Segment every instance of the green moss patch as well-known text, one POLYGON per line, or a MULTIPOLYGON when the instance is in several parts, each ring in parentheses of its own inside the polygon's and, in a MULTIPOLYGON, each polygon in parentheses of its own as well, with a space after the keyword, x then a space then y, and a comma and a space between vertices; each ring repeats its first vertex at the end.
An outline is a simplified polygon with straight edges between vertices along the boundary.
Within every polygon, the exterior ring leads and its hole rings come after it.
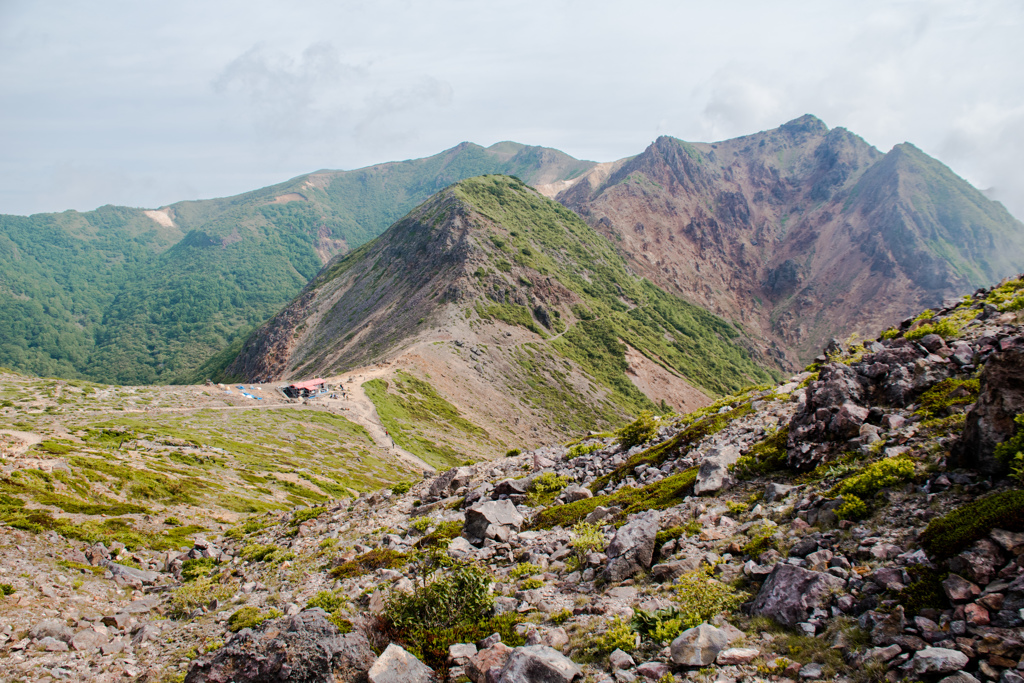
POLYGON ((995 528, 1018 532, 1024 531, 1024 490, 1010 490, 994 494, 962 506, 942 517, 933 519, 922 534, 920 540, 922 546, 931 556, 941 559, 951 557, 978 540, 985 537, 995 528))

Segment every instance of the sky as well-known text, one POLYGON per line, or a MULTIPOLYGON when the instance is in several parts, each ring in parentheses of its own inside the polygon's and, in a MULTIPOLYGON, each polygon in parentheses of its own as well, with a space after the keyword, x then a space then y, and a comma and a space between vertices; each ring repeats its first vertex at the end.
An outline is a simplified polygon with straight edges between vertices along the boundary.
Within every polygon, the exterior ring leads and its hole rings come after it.
POLYGON ((181 200, 233 195, 323 168, 344 169, 435 154, 466 140, 485 145, 504 140, 554 147, 582 159, 608 161, 639 153, 660 134, 692 141, 716 141, 772 128, 808 112, 852 131, 883 151, 910 141, 1024 218, 1024 6, 1019 0, 955 1, 724 0, 720 2, 565 0, 367 0, 118 2, 114 1, 0 0, 0 214, 88 209, 109 203, 154 208, 181 200))

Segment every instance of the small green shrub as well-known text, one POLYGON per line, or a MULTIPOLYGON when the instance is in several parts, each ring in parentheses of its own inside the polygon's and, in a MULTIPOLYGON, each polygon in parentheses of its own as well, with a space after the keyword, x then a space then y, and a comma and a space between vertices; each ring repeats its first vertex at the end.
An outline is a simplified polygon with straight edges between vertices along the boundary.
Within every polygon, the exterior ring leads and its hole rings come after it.
POLYGON ((444 521, 439 524, 435 530, 418 541, 416 545, 419 548, 425 548, 441 546, 447 547, 448 543, 453 539, 461 535, 464 523, 460 521, 444 521))
POLYGON ((320 608, 329 614, 337 610, 345 605, 346 601, 345 597, 338 593, 330 591, 320 591, 307 602, 307 609, 316 608, 320 608))
POLYGON ((996 446, 994 454, 997 459, 1005 464, 1019 483, 1024 483, 1024 415, 1017 415, 1014 420, 1016 425, 1014 434, 1004 442, 996 446))
POLYGON ((276 564, 293 559, 296 556, 293 553, 273 544, 254 544, 245 547, 241 553, 242 558, 249 561, 260 562, 271 564, 276 564))
POLYGON ((169 516, 164 520, 164 524, 170 526, 182 526, 182 522, 173 516, 169 516))
POLYGON ((409 524, 409 530, 423 535, 431 525, 433 521, 428 517, 419 517, 409 524))
POLYGON ((15 593, 14 587, 10 584, 4 583, 0 583, 0 596, 6 597, 11 595, 15 593))
POLYGON ((503 642, 512 648, 525 642, 514 628, 520 617, 514 612, 492 617, 493 599, 490 593, 491 578, 484 569, 473 565, 460 565, 431 582, 418 587, 412 593, 394 592, 386 598, 382 617, 384 633, 390 640, 398 643, 444 677, 447 672, 448 648, 451 644, 479 640, 495 632, 501 633, 503 642))
POLYGON ((842 495, 851 494, 863 499, 872 496, 880 490, 909 480, 913 477, 915 468, 912 460, 904 456, 892 458, 887 458, 868 465, 861 473, 843 480, 832 489, 831 495, 842 495))
POLYGON ((562 475, 558 475, 552 472, 546 472, 541 474, 531 482, 527 496, 527 504, 534 507, 550 504, 554 499, 569 483, 569 479, 562 475))
POLYGON ((732 468, 735 475, 741 479, 747 479, 785 469, 787 454, 788 426, 772 432, 759 442, 752 446, 746 454, 740 457, 736 464, 732 468))
POLYGON ((1015 278, 993 289, 986 298, 985 303, 995 305, 1001 312, 1014 311, 1024 309, 1024 280, 1015 278))
POLYGON ((947 578, 948 574, 922 565, 910 565, 906 569, 912 581, 896 595, 900 605, 903 605, 908 615, 914 615, 919 614, 921 610, 927 608, 943 610, 950 607, 941 582, 947 578))
POLYGON ((843 502, 835 511, 838 519, 855 521, 863 519, 868 516, 869 510, 867 505, 862 499, 855 495, 851 494, 847 494, 843 496, 843 502))
POLYGON ((540 588, 544 586, 544 582, 542 580, 534 578, 530 578, 522 582, 521 586, 520 586, 522 590, 530 590, 540 588))
POLYGON ((570 460, 583 455, 586 455, 602 448, 604 444, 597 442, 599 443, 578 444, 571 447, 567 452, 565 456, 566 460, 570 460))
POLYGON ((411 482, 399 482, 392 486, 391 490, 394 495, 402 495, 408 492, 412 487, 411 482))
POLYGON ((901 333, 898 329, 894 327, 890 327, 882 332, 879 338, 882 340, 888 340, 893 339, 899 337, 901 333))
POLYGON ((305 508, 301 508, 293 512, 290 522, 290 526, 297 526, 306 521, 317 518, 327 510, 327 508, 322 506, 321 507, 305 508))
POLYGON ((674 585, 674 600, 678 603, 684 629, 693 628, 701 623, 709 621, 718 614, 736 609, 749 596, 712 578, 712 567, 705 566, 682 574, 674 585))
POLYGON ((550 614, 549 620, 557 625, 561 625, 573 617, 573 611, 566 609, 550 614))
POLYGON ((756 529, 751 537, 750 541, 744 545, 741 552, 745 555, 756 557, 776 545, 774 535, 777 529, 766 525, 759 525, 756 529))
POLYGON ((586 649, 594 655, 598 656, 608 654, 618 649, 628 653, 636 649, 636 636, 628 623, 616 616, 609 624, 605 631, 596 635, 590 642, 586 649))
POLYGON ((267 612, 263 612, 258 608, 254 606, 244 606, 232 614, 228 619, 227 624, 227 628, 231 631, 236 633, 246 628, 255 628, 268 620, 282 616, 282 612, 273 608, 267 612))
POLYGON ((582 521, 572 526, 572 537, 569 545, 573 550, 573 557, 577 567, 584 565, 588 554, 602 550, 605 545, 605 538, 598 525, 582 521))
POLYGON ((353 578, 381 568, 396 569, 406 565, 410 559, 408 554, 388 549, 374 549, 332 569, 331 575, 336 578, 353 578))
POLYGON ((181 571, 182 581, 186 582, 195 580, 201 577, 209 577, 217 566, 218 562, 212 558, 197 558, 185 560, 182 564, 181 571))
POLYGON ((640 444, 645 443, 654 437, 657 433, 659 425, 657 420, 651 411, 642 411, 638 417, 632 422, 624 426, 615 432, 617 438, 619 443, 623 449, 628 449, 640 444))
POLYGON ((520 563, 509 572, 509 577, 515 580, 541 572, 541 567, 528 562, 524 562, 520 563))
POLYGON ((922 534, 920 539, 922 547, 932 556, 939 559, 951 557, 976 541, 988 535, 994 527, 1016 532, 1024 532, 1024 490, 1009 490, 990 495, 962 506, 942 517, 933 519, 922 534))
POLYGON ((508 450, 505 455, 507 457, 514 457, 519 455, 523 452, 521 450, 517 448, 513 448, 513 449, 508 450))
POLYGON ((650 613, 634 606, 634 615, 631 621, 631 629, 642 637, 650 640, 658 644, 668 643, 675 639, 683 629, 683 617, 679 610, 674 608, 665 609, 650 613))
POLYGON ((230 586, 212 581, 209 577, 199 577, 194 580, 183 585, 171 593, 170 602, 170 615, 176 618, 187 618, 198 608, 207 604, 215 599, 221 601, 230 598, 234 592, 230 586))
POLYGON ((950 378, 937 383, 922 394, 919 401, 920 408, 914 413, 926 420, 946 415, 953 407, 972 405, 977 399, 980 387, 980 379, 962 379, 950 378))

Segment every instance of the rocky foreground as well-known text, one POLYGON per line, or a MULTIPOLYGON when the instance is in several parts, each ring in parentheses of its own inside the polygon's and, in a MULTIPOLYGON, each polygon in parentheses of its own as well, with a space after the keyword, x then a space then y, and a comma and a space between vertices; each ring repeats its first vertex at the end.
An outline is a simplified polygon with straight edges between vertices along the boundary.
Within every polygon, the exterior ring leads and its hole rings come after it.
POLYGON ((5 528, 1 547, 6 675, 13 680, 277 681, 470 681, 481 683, 601 681, 916 680, 1024 680, 1024 504, 1019 475, 1024 443, 1014 418, 1024 411, 1024 344, 1017 309, 1024 308, 1024 283, 1016 280, 922 315, 865 344, 832 345, 815 364, 783 386, 754 388, 678 419, 645 415, 619 432, 448 471, 405 490, 400 486, 337 504, 251 518, 224 535, 169 554, 89 545, 5 528))

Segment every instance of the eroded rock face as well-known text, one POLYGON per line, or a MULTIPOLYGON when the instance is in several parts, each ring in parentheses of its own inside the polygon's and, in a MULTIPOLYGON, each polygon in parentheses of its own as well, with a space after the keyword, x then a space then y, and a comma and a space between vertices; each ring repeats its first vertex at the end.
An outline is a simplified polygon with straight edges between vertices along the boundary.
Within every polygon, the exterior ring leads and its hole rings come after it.
POLYGON ((197 660, 190 669, 185 679, 186 683, 268 683, 281 680, 302 681, 308 683, 344 683, 355 682, 370 669, 376 659, 365 637, 358 633, 340 635, 334 625, 327 620, 325 612, 317 608, 304 611, 293 617, 276 620, 260 632, 244 629, 230 639, 225 646, 197 660))
POLYGON ((656 535, 660 528, 661 513, 657 511, 651 511, 636 516, 618 530, 610 543, 606 552, 608 559, 604 574, 607 580, 613 582, 622 581, 643 569, 650 567, 653 556, 656 535))
POLYGON ((471 480, 473 475, 473 469, 469 467, 457 467, 449 470, 435 479, 431 484, 427 498, 428 502, 446 497, 453 494, 457 490, 462 487, 467 485, 471 480))
POLYGON ((793 565, 780 563, 776 565, 773 571, 765 581, 754 602, 752 609, 752 614, 767 616, 786 626, 793 628, 800 622, 806 621, 812 611, 821 606, 829 590, 842 588, 844 584, 842 580, 829 574, 811 571, 793 565))
POLYGON ((806 401, 801 410, 794 415, 790 425, 787 460, 790 467, 801 470, 811 468, 823 459, 828 451, 817 446, 821 443, 848 438, 856 434, 867 415, 868 410, 862 406, 865 392, 861 379, 855 370, 841 363, 828 363, 819 370, 819 378, 807 388, 806 401))
POLYGON ((1024 411, 1024 348, 1011 348, 1000 353, 995 353, 989 358, 981 375, 979 398, 974 407, 968 412, 962 436, 954 449, 954 456, 961 466, 978 470, 985 474, 1005 473, 1006 466, 993 457, 996 446, 1012 436, 1017 428, 1013 418, 1024 411))
POLYGON ((736 463, 740 456, 739 449, 732 445, 727 445, 713 450, 707 454, 701 463, 694 486, 694 494, 701 495, 717 492, 729 486, 731 479, 728 468, 736 463))

